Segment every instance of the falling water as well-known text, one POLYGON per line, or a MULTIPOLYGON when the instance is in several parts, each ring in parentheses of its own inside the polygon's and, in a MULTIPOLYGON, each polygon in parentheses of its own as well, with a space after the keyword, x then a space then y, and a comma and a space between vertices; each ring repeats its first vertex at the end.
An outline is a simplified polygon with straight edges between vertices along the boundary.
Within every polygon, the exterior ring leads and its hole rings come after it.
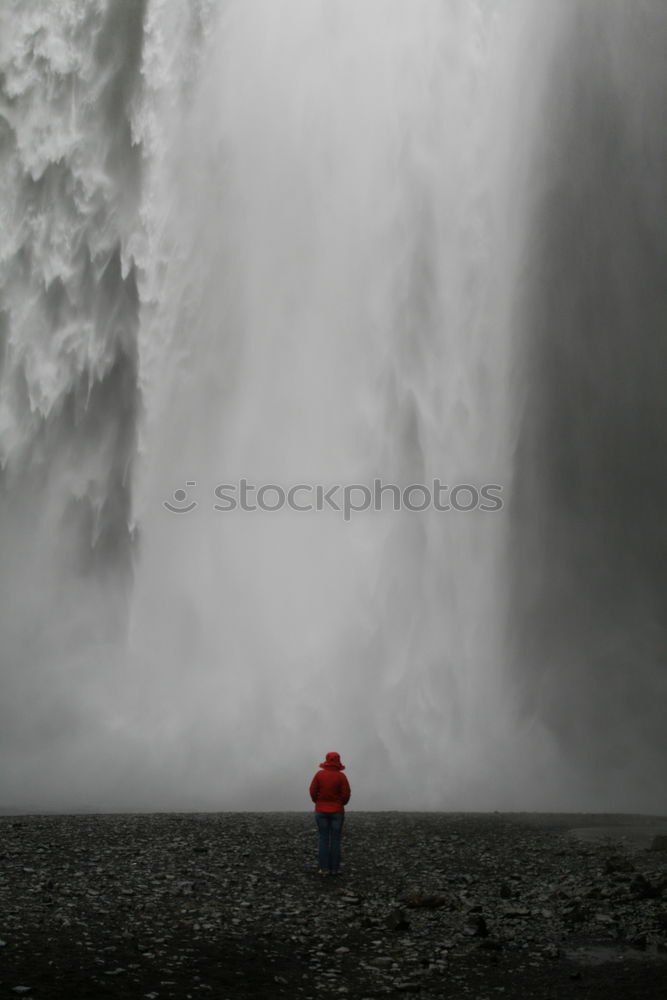
MULTIPOLYGON (((664 75, 658 46, 645 69, 642 31, 666 29, 657 4, 545 3, 539 9, 527 0, 363 0, 219 0, 22 2, 10 4, 0 25, 2 374, 0 386, 3 750, 7 761, 0 802, 20 806, 171 808, 303 808, 304 781, 325 750, 336 746, 349 761, 359 804, 369 808, 478 808, 634 804, 631 793, 614 787, 609 723, 622 723, 629 665, 615 660, 608 718, 593 708, 602 679, 599 636, 607 615, 625 607, 625 645, 643 623, 628 603, 604 604, 608 572, 581 583, 578 540, 595 503, 586 475, 577 482, 578 521, 555 486, 604 447, 610 403, 619 385, 629 407, 641 398, 619 374, 635 356, 631 330, 615 315, 609 288, 630 269, 625 315, 641 300, 647 342, 660 308, 655 278, 666 232, 652 219, 665 136, 650 129, 664 75), (458 484, 498 484, 505 500, 502 511, 358 511, 220 511, 214 490, 245 479, 254 484, 458 484), (628 244, 603 268, 575 259, 581 206, 598 257, 624 226, 628 244), (559 596, 565 583, 576 607, 590 590, 587 628, 559 596), (614 215, 625 164, 635 165, 636 199, 628 190, 614 215), (571 446, 581 420, 589 432, 571 446), (613 326, 608 350, 602 314, 613 326)), ((654 628, 633 685, 638 716, 651 698, 659 667, 657 605, 645 611, 654 628)), ((658 573, 644 573, 657 518, 611 570, 635 567, 657 602, 658 573)), ((626 448, 661 416, 654 358, 646 367, 649 393, 626 448)), ((617 546, 613 509, 590 552, 617 546)), ((656 784, 646 783, 642 805, 653 803, 656 784)))

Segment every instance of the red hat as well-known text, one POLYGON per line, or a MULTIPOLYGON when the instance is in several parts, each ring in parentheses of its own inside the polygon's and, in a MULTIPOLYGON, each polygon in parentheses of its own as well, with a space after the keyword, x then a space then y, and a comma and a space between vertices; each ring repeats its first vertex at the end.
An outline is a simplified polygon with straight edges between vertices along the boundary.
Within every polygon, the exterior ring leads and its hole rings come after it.
POLYGON ((323 767, 329 767, 341 770, 345 769, 345 765, 341 764, 339 752, 327 752, 325 761, 318 766, 323 767))

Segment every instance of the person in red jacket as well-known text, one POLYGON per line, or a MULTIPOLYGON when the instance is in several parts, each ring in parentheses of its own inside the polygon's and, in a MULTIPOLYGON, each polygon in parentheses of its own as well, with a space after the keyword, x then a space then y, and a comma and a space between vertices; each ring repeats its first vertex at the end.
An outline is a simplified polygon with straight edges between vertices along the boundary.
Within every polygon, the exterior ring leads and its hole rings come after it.
POLYGON ((350 799, 350 786, 346 776, 342 772, 345 768, 337 752, 328 752, 324 761, 310 783, 309 794, 315 805, 315 819, 319 835, 318 858, 320 875, 338 875, 341 856, 341 841, 344 818, 344 807, 350 799))

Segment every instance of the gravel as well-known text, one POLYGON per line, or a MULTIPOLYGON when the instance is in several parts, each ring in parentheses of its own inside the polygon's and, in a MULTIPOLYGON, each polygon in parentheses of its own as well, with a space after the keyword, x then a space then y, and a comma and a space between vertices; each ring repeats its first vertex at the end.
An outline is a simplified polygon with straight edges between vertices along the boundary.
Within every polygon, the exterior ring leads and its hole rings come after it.
POLYGON ((312 813, 258 813, 0 817, 0 994, 40 998, 145 998, 149 1000, 348 997, 352 1000, 407 995, 429 1000, 598 997, 608 1000, 663 1000, 667 995, 667 850, 640 849, 610 836, 587 840, 570 835, 567 828, 585 825, 581 817, 349 812, 345 820, 343 874, 337 878, 316 875, 316 835, 312 813))

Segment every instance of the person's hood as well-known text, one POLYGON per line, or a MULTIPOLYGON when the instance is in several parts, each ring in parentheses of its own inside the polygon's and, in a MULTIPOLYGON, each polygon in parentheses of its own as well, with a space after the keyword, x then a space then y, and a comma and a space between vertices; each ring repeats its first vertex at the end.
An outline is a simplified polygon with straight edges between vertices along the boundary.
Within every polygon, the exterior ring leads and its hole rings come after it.
POLYGON ((319 766, 322 768, 327 768, 340 770, 344 770, 346 766, 341 763, 339 753, 335 752, 327 752, 325 760, 319 766))

